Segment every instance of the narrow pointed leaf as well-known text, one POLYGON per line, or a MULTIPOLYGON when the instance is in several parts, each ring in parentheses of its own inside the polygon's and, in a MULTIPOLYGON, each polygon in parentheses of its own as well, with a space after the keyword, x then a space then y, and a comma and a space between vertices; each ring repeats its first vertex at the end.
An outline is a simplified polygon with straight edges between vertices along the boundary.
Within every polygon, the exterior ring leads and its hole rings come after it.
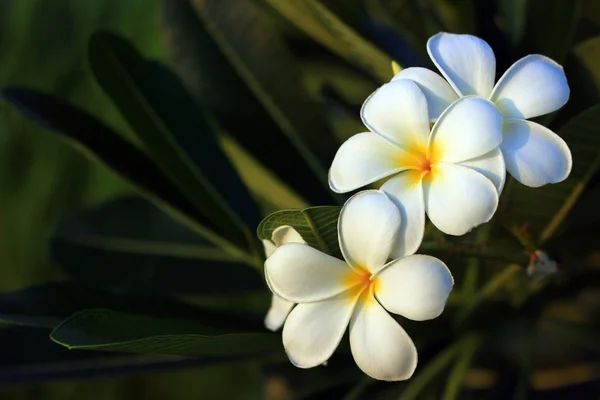
POLYGON ((573 160, 573 167, 570 176, 563 182, 556 184, 552 184, 539 188, 530 188, 520 184, 516 184, 511 187, 506 200, 511 214, 517 223, 527 223, 534 237, 539 235, 540 241, 545 242, 554 234, 566 217, 582 193, 588 183, 600 166, 600 105, 596 105, 573 118, 556 132, 566 141, 571 151, 573 160))
POLYGON ((67 281, 46 284, 12 292, 6 292, 0 293, 0 321, 18 325, 48 328, 52 329, 64 319, 81 310, 91 308, 104 308, 116 311, 155 316, 162 316, 196 318, 202 317, 202 310, 170 297, 145 294, 127 293, 101 289, 95 286, 67 281))
POLYGON ((360 35, 329 10, 318 0, 297 0, 293 1, 283 0, 266 0, 270 5, 297 27, 330 50, 348 61, 370 73, 382 82, 388 82, 392 76, 390 66, 391 58, 360 35))
POLYGON ((203 322, 199 320, 151 317, 122 313, 99 309, 83 311, 75 314, 56 327, 51 334, 51 339, 60 344, 71 349, 83 349, 113 351, 149 354, 164 354, 203 357, 244 356, 254 356, 272 354, 281 348, 280 336, 260 330, 245 332, 236 328, 203 322))
POLYGON ((184 195, 219 229, 220 233, 229 237, 240 246, 246 247, 248 238, 244 226, 244 221, 250 228, 258 222, 259 214, 253 200, 219 146, 209 125, 206 121, 202 111, 176 77, 168 70, 159 64, 145 60, 127 40, 114 34, 100 32, 93 35, 89 43, 89 57, 91 66, 97 80, 119 109, 121 113, 137 134, 148 152, 184 195))
POLYGON ((254 2, 238 2, 234 8, 229 3, 218 0, 201 0, 192 2, 207 31, 236 71, 287 137, 296 146, 313 173, 318 176, 323 185, 327 186, 327 170, 339 145, 318 106, 309 96, 302 84, 302 75, 296 61, 285 45, 281 36, 266 20, 267 14, 254 2))
MULTIPOLYGON (((239 74, 221 48, 217 45, 196 14, 190 0, 164 0, 162 10, 162 24, 167 49, 173 61, 172 65, 200 104, 217 120, 220 126, 257 160, 284 182, 288 184, 312 204, 330 203, 332 199, 331 190, 323 183, 323 169, 311 169, 307 154, 301 151, 277 123, 259 98, 263 93, 257 92, 258 88, 249 86, 248 81, 239 74), (260 133, 260 141, 255 133, 260 133)), ((290 90, 289 96, 299 95, 290 90)))
POLYGON ((520 48, 520 53, 524 55, 529 54, 543 54, 561 63, 569 50, 574 35, 577 22, 580 16, 581 4, 580 0, 529 0, 526 9, 526 17, 524 31, 520 48))
POLYGON ((178 223, 152 205, 137 196, 117 200, 77 214, 62 221, 55 232, 51 245, 53 257, 69 275, 79 280, 121 290, 161 293, 213 294, 238 294, 265 289, 261 273, 229 255, 178 223))
POLYGON ((51 95, 26 88, 10 87, 1 90, 2 97, 19 111, 43 127, 52 131, 71 145, 93 160, 101 162, 130 183, 141 193, 177 219, 214 242, 226 244, 227 242, 212 232, 214 226, 202 216, 146 154, 124 139, 103 123, 87 113, 51 95))

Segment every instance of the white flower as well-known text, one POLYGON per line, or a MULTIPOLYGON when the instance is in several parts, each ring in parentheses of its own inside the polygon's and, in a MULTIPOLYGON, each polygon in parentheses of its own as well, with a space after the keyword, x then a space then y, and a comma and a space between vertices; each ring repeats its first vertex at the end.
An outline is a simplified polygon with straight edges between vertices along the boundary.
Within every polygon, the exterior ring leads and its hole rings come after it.
POLYGON ((496 65, 493 51, 485 41, 470 35, 439 33, 428 40, 427 47, 430 57, 447 81, 434 72, 424 68, 408 68, 398 73, 392 80, 411 78, 420 86, 427 98, 431 121, 436 119, 454 101, 462 96, 477 95, 489 99, 498 107, 504 118, 504 136, 501 148, 508 172, 521 183, 531 187, 537 187, 550 183, 558 183, 567 178, 571 170, 572 162, 570 150, 564 141, 552 131, 527 119, 553 112, 563 106, 568 100, 570 92, 562 66, 547 57, 540 55, 529 55, 514 63, 494 86, 496 65))
POLYGON ((304 244, 287 244, 279 247, 265 263, 266 279, 272 291, 281 297, 298 304, 289 315, 283 328, 283 344, 292 363, 301 368, 315 367, 329 359, 337 347, 349 325, 351 350, 358 367, 372 378, 391 381, 408 379, 414 372, 417 362, 417 352, 412 340, 388 312, 399 314, 409 319, 421 321, 435 318, 441 314, 453 285, 453 279, 447 267, 438 259, 423 255, 413 255, 387 262, 393 245, 402 236, 400 211, 383 192, 371 190, 356 194, 343 206, 338 223, 338 235, 344 262, 304 244))
MULTIPOLYGON (((291 243, 305 243, 301 235, 291 226, 284 225, 277 228, 272 232, 271 241, 263 239, 263 244, 266 258, 269 258, 278 247, 284 244, 291 243)), ((289 302, 273 294, 271 304, 264 321, 265 325, 269 330, 276 331, 282 326, 289 313, 294 305, 294 302, 289 302)))
POLYGON ((361 111, 364 124, 373 132, 360 133, 347 140, 339 149, 333 161, 329 174, 329 181, 332 191, 345 193, 394 174, 381 188, 392 198, 401 211, 403 222, 403 236, 391 253, 396 257, 414 253, 422 241, 426 212, 435 227, 448 234, 462 235, 479 225, 490 220, 497 207, 499 194, 505 181, 505 165, 498 147, 502 139, 502 117, 494 105, 488 100, 475 96, 462 98, 446 109, 430 131, 426 97, 411 79, 399 79, 384 85, 366 100, 361 111))

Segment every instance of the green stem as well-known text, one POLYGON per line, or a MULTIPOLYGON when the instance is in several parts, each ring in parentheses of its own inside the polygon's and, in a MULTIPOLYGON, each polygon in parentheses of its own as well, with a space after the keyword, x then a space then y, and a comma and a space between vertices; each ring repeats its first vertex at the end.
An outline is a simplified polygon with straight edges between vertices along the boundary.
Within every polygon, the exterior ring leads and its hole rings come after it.
POLYGON ((457 314, 455 322, 457 328, 463 325, 464 323, 472 313, 479 305, 480 303, 493 294, 507 282, 516 274, 522 270, 522 266, 515 264, 511 264, 501 272, 489 281, 486 284, 475 296, 470 299, 464 299, 468 302, 457 314))
POLYGON ((526 253, 508 254, 504 251, 498 248, 491 246, 460 242, 438 241, 424 241, 419 250, 423 252, 438 252, 467 257, 495 259, 522 265, 526 265, 528 261, 528 256, 526 253))
POLYGON ((343 398, 343 400, 355 400, 359 398, 359 397, 369 385, 373 383, 373 378, 372 380, 369 376, 365 375, 343 398))
POLYGON ((476 333, 470 333, 461 343, 458 353, 458 359, 451 372, 450 373, 444 393, 443 400, 452 400, 457 399, 464 382, 465 376, 471 363, 471 361, 482 341, 483 337, 476 333))
POLYGON ((410 380, 408 384, 402 392, 398 400, 410 400, 417 399, 419 395, 435 377, 447 367, 455 356, 457 352, 462 345, 463 341, 459 340, 447 347, 428 363, 427 363, 419 373, 410 380))
POLYGON ((514 397, 515 400, 526 400, 527 394, 531 385, 530 383, 531 379, 533 363, 533 357, 538 328, 538 322, 537 318, 532 320, 528 320, 527 325, 527 333, 521 361, 521 370, 514 397))

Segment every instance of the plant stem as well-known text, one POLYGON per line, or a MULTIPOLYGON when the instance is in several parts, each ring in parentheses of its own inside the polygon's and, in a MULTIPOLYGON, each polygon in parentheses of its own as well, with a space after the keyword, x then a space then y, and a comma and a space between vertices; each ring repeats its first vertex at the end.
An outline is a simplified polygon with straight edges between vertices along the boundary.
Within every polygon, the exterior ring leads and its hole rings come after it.
POLYGON ((526 253, 512 254, 508 254, 500 249, 491 246, 460 242, 438 241, 424 241, 419 249, 424 252, 438 252, 447 253, 460 256, 469 257, 485 258, 496 259, 522 265, 526 265, 528 261, 528 256, 526 253))
POLYGON ((474 332, 467 335, 461 343, 458 353, 458 359, 448 378, 447 384, 443 396, 443 400, 453 400, 457 398, 463 385, 465 377, 471 363, 471 361, 483 339, 483 337, 479 334, 474 332))
POLYGON ((447 347, 428 363, 423 368, 419 373, 410 380, 408 384, 402 392, 398 400, 410 400, 417 399, 422 390, 440 373, 448 366, 462 345, 463 341, 462 340, 458 340, 447 347))
POLYGON ((456 327, 462 326, 467 319, 478 306, 481 302, 494 293, 513 277, 516 274, 522 270, 522 266, 515 264, 511 264, 501 272, 489 281, 486 284, 475 296, 470 299, 465 299, 466 303, 465 305, 458 313, 455 321, 456 327))

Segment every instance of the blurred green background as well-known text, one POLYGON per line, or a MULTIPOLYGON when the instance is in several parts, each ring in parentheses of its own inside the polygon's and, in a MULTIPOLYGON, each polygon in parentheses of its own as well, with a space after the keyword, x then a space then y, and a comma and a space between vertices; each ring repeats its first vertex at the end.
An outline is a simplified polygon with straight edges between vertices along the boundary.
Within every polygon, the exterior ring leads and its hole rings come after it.
MULTIPOLYGON (((68 212, 124 193, 130 189, 119 179, 105 169, 94 164, 52 135, 46 133, 2 104, 0 112, 0 291, 10 291, 61 278, 61 272, 48 257, 47 245, 54 226, 68 212)), ((164 47, 161 40, 160 23, 160 0, 1 0, 0 5, 0 82, 22 85, 53 93, 82 107, 125 133, 129 128, 120 118, 114 107, 96 84, 86 63, 87 40, 92 32, 100 28, 112 30, 130 38, 146 55, 164 60, 164 47)), ((17 384, 13 387, 0 389, 0 399, 136 399, 260 398, 259 366, 251 363, 142 374, 114 378, 102 377, 63 382, 17 384)))

